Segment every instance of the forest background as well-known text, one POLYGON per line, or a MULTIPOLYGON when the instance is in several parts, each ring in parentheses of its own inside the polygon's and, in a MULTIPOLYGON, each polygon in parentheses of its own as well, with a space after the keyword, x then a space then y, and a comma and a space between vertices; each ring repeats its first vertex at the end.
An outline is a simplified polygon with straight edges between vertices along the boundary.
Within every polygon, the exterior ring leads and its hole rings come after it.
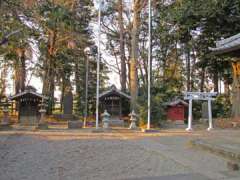
MULTIPOLYGON (((8 85, 10 81, 6 74, 10 75, 11 82, 14 86, 14 94, 23 91, 29 84, 31 77, 39 77, 42 84, 42 93, 50 97, 49 112, 53 110, 55 101, 54 96, 58 90, 60 94, 60 112, 62 109, 62 101, 64 96, 69 90, 73 93, 75 113, 81 116, 84 112, 85 96, 85 90, 86 60, 89 59, 89 100, 89 114, 95 114, 96 66, 97 51, 95 34, 96 28, 93 24, 97 22, 96 2, 89 0, 0 0, 0 53, 1 57, 0 97, 4 98, 9 92, 8 85)), ((164 104, 177 98, 181 98, 184 91, 218 92, 220 94, 214 103, 213 112, 214 117, 230 117, 232 73, 229 57, 215 56, 209 51, 209 47, 215 47, 215 41, 240 33, 240 0, 152 0, 152 16, 152 78, 151 82, 152 88, 152 119, 156 123, 165 118, 166 113, 164 104)), ((101 23, 102 27, 102 36, 101 81, 101 91, 105 90, 113 82, 108 77, 110 72, 119 75, 119 88, 132 96, 132 107, 138 111, 142 121, 146 121, 147 78, 148 66, 147 62, 148 50, 148 5, 147 0, 115 0, 106 2, 103 8, 101 23)), ((194 117, 201 117, 201 103, 195 102, 194 117)))

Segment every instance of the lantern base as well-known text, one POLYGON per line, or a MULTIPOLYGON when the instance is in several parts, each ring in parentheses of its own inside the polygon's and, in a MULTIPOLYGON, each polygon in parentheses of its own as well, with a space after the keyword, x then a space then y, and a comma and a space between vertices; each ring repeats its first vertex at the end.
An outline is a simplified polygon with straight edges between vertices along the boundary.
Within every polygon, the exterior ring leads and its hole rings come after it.
POLYGON ((12 129, 12 128, 9 123, 1 123, 0 126, 0 130, 8 130, 12 129))
POLYGON ((80 129, 84 126, 83 125, 82 121, 68 121, 68 129, 80 129))
POLYGON ((41 130, 45 130, 48 129, 48 124, 46 123, 41 123, 40 125, 39 123, 37 129, 41 130))
POLYGON ((154 129, 142 129, 142 132, 145 133, 159 133, 161 131, 154 129))
POLYGON ((138 129, 137 128, 136 122, 134 121, 135 122, 132 121, 130 125, 129 129, 134 130, 138 129))
POLYGON ((109 121, 105 121, 104 123, 103 121, 103 129, 110 129, 109 126, 109 121))

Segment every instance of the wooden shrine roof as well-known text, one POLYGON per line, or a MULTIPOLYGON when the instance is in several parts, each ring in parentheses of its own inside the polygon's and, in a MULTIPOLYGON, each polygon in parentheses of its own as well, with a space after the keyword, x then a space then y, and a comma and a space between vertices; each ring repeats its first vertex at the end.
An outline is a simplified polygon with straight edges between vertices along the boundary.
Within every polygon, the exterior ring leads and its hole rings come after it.
POLYGON ((117 89, 115 85, 112 85, 110 89, 109 90, 104 92, 99 95, 99 98, 103 98, 109 96, 116 95, 120 95, 118 96, 124 97, 128 99, 131 99, 131 97, 127 94, 117 89))
POLYGON ((22 99, 20 98, 27 96, 25 95, 30 95, 36 98, 41 99, 49 99, 47 97, 43 95, 38 93, 31 90, 26 90, 24 91, 19 93, 13 96, 10 96, 9 99, 11 100, 15 100, 22 99))
MULTIPOLYGON (((213 50, 213 54, 217 55, 230 53, 230 54, 234 52, 239 50, 240 52, 240 33, 236 35, 222 40, 216 42, 216 48, 209 48, 212 52, 213 50)), ((239 55, 240 55, 240 53, 236 53, 239 55)))
POLYGON ((187 107, 188 107, 188 103, 180 99, 176 99, 176 100, 169 102, 168 102, 163 105, 170 106, 175 106, 181 104, 187 107))

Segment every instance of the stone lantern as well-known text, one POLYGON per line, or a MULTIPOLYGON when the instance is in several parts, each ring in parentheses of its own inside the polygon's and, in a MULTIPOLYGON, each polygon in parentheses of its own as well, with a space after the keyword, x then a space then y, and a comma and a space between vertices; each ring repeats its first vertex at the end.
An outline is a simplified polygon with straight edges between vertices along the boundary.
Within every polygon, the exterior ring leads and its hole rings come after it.
POLYGON ((129 129, 137 129, 137 124, 136 126, 137 118, 138 118, 137 115, 134 110, 129 114, 131 123, 129 129))
POLYGON ((9 103, 7 101, 5 104, 4 102, 3 109, 3 118, 1 124, 2 127, 8 127, 10 124, 9 120, 10 122, 9 115, 9 111, 8 107, 9 103))
POLYGON ((47 104, 43 103, 45 102, 43 100, 41 104, 40 105, 40 110, 39 111, 40 115, 40 119, 38 124, 38 128, 41 129, 47 129, 48 127, 48 125, 46 121, 46 115, 47 109, 46 111, 47 104))
POLYGON ((109 129, 110 115, 107 111, 106 109, 102 115, 101 114, 103 121, 102 119, 103 123, 103 128, 105 129, 109 129))

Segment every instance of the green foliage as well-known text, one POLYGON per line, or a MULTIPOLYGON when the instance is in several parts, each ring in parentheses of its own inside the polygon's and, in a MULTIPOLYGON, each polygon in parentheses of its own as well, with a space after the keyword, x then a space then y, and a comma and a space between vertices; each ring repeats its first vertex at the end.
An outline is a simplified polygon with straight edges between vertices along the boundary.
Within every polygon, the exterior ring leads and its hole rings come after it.
MULTIPOLYGON (((75 90, 74 96, 76 104, 74 107, 77 114, 82 114, 84 109, 85 99, 85 66, 86 58, 91 59, 89 65, 89 79, 88 83, 89 91, 89 110, 92 114, 95 110, 96 78, 96 52, 89 57, 83 52, 86 48, 94 45, 90 24, 94 15, 92 9, 94 5, 92 0, 71 1, 71 0, 63 1, 65 0, 48 1, 50 0, 38 1, 33 0, 28 1, 12 0, 3 0, 0 5, 0 41, 6 35, 12 31, 20 29, 22 32, 14 36, 9 37, 7 45, 0 47, 0 54, 4 53, 6 63, 10 64, 14 68, 18 59, 16 49, 19 48, 31 47, 31 41, 35 41, 37 45, 34 50, 39 51, 39 58, 30 73, 41 78, 43 81, 49 81, 54 78, 54 87, 59 86, 63 97, 66 86, 70 87, 74 92, 75 90), (53 77, 47 76, 45 77, 48 67, 51 67, 51 73, 53 77), (52 51, 50 57, 49 54, 50 50, 52 51)), ((101 64, 101 84, 103 87, 107 78, 106 75, 107 69, 105 65, 101 64)), ((29 61, 32 67, 33 61, 29 61)), ((52 95, 55 93, 53 92, 48 93, 52 95)))
POLYGON ((223 118, 230 117, 231 113, 231 105, 230 98, 226 95, 220 95, 215 99, 217 100, 213 101, 213 108, 212 110, 214 119, 215 118, 223 118))
MULTIPOLYGON (((158 81, 152 88, 151 94, 152 98, 151 105, 151 122, 156 126, 160 126, 161 122, 166 120, 166 103, 169 102, 178 97, 181 98, 182 95, 180 90, 182 86, 182 82, 178 80, 170 79, 166 80, 158 81)), ((142 125, 147 123, 147 100, 146 102, 147 97, 144 93, 139 96, 139 103, 138 101, 139 106, 140 124, 142 125)), ((140 93, 142 93, 145 91, 141 88, 140 93)))
MULTIPOLYGON (((168 102, 177 97, 182 97, 182 92, 186 90, 186 79, 191 75, 191 89, 194 91, 202 90, 207 91, 211 89, 207 84, 215 78, 223 80, 227 84, 231 84, 232 80, 230 73, 226 74, 225 71, 231 69, 231 64, 227 62, 228 58, 215 56, 209 51, 209 47, 214 47, 216 40, 234 35, 240 32, 240 0, 183 0, 181 1, 160 1, 156 3, 153 19, 153 56, 152 101, 152 120, 156 124, 165 119, 166 113, 164 103, 168 102), (186 65, 186 61, 189 54, 191 66, 189 74, 186 65), (205 83, 204 89, 200 89, 201 82, 205 83), (204 74, 204 79, 200 76, 204 74)), ((24 2, 20 0, 5 0, 0 2, 0 40, 7 34, 19 29, 22 32, 14 36, 9 37, 8 42, 5 46, 0 46, 0 54, 4 54, 5 58, 4 64, 6 64, 17 70, 19 57, 15 50, 20 49, 31 49, 31 41, 36 41, 40 52, 40 57, 34 69, 34 74, 43 78, 46 68, 44 62, 47 62, 48 58, 50 35, 52 32, 56 33, 53 45, 54 52, 51 55, 53 66, 52 71, 54 75, 54 84, 62 89, 64 95, 64 86, 71 86, 75 91, 75 99, 76 103, 75 110, 76 113, 82 115, 84 110, 85 100, 85 68, 86 58, 90 59, 89 70, 89 112, 94 113, 95 109, 96 77, 96 53, 87 56, 84 51, 88 47, 94 46, 94 42, 90 25, 93 20, 94 15, 92 12, 93 4, 93 0, 70 1, 59 0, 53 1, 46 0, 40 1, 32 1, 34 5, 26 7, 24 2)), ((139 44, 139 63, 138 69, 139 75, 139 111, 142 122, 146 122, 147 116, 147 43, 147 29, 146 12, 143 11, 141 15, 142 21, 140 29, 139 44)), ((119 46, 118 8, 117 2, 110 1, 105 10, 102 21, 107 40, 106 45, 107 52, 118 59, 120 55, 119 46)), ((123 13, 124 17, 124 37, 126 54, 126 64, 130 60, 131 28, 132 28, 130 11, 126 8, 123 13)), ((231 105, 227 96, 219 96, 213 105, 213 109, 215 117, 224 117, 230 114, 229 110, 231 105)), ((103 89, 107 79, 106 74, 108 70, 104 64, 101 64, 101 84, 103 89)), ((201 103, 196 102, 194 105, 194 117, 199 118, 201 115, 201 103)), ((112 69, 115 69, 120 73, 121 71, 118 65, 112 69)), ((216 87, 218 82, 214 82, 216 87)))

